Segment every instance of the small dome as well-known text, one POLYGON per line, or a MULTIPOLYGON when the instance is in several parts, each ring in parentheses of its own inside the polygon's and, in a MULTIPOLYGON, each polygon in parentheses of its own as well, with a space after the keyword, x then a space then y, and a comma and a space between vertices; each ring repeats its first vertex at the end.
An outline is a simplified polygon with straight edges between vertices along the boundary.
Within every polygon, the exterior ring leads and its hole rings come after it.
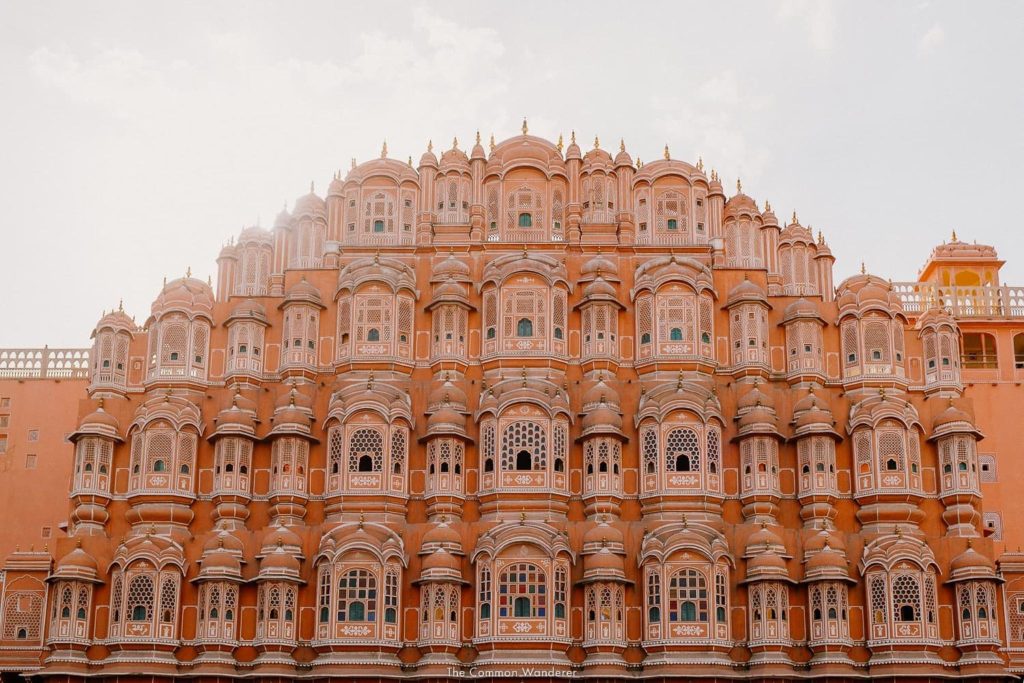
POLYGON ((237 556, 223 549, 218 549, 204 555, 200 560, 202 573, 207 574, 212 572, 221 573, 231 573, 238 574, 241 570, 241 564, 237 556))
POLYGON ((274 223, 274 228, 280 228, 287 227, 291 223, 292 217, 285 207, 276 217, 274 223))
POLYGON ((569 144, 566 148, 565 155, 565 160, 576 159, 581 159, 581 151, 575 139, 575 132, 573 132, 569 144))
POLYGON ((461 434, 465 433, 466 416, 446 405, 429 416, 427 423, 428 433, 457 433, 461 434))
POLYGON ((486 153, 481 143, 479 131, 477 131, 475 143, 471 151, 470 156, 471 160, 486 160, 486 153))
POLYGON ((626 150, 624 142, 620 140, 620 148, 614 159, 614 163, 615 167, 628 166, 632 166, 634 162, 626 150))
POLYGON ((280 573, 292 575, 298 575, 301 567, 300 561, 293 553, 286 550, 283 545, 279 545, 272 551, 264 556, 260 561, 260 573, 280 573))
POLYGON ((967 412, 957 407, 954 403, 951 398, 947 408, 934 418, 933 426, 934 430, 947 425, 958 423, 966 423, 973 426, 973 419, 967 412))
POLYGON ((432 143, 429 144, 427 149, 421 157, 419 164, 420 167, 429 167, 438 168, 438 160, 433 151, 432 143))
POLYGON ((623 423, 622 416, 615 410, 605 403, 590 411, 585 415, 582 421, 583 434, 588 434, 596 430, 604 428, 609 428, 617 432, 621 431, 623 423))
POLYGON ((616 262, 599 252, 581 265, 580 280, 584 281, 600 277, 616 279, 618 272, 618 268, 616 262))
POLYGON ((116 331, 125 331, 132 332, 137 329, 137 324, 120 308, 104 315, 97 323, 94 329, 93 336, 102 329, 110 328, 116 331))
POLYGON ((967 548, 953 559, 950 564, 950 569, 951 573, 961 574, 968 573, 994 573, 995 569, 994 563, 988 558, 974 550, 973 544, 969 544, 967 548))
POLYGON ((469 159, 464 151, 453 146, 453 148, 442 153, 439 164, 442 171, 454 168, 468 171, 469 167, 469 159))
POLYGON ((226 531, 221 531, 214 534, 203 544, 203 552, 212 551, 222 548, 229 551, 241 554, 244 549, 244 544, 238 537, 226 531))
POLYGON ((816 552, 822 550, 826 545, 834 550, 838 552, 845 552, 846 546, 844 539, 841 535, 827 530, 823 530, 818 533, 811 536, 804 542, 804 553, 816 552))
POLYGON ((98 570, 98 564, 94 558, 80 546, 79 546, 56 562, 57 573, 90 574, 95 575, 98 570))
POLYGON ((762 524, 760 529, 751 534, 747 539, 745 549, 748 554, 760 553, 764 552, 765 548, 780 550, 784 549, 784 544, 777 534, 768 527, 767 524, 762 524))
POLYGON ((93 427, 109 428, 115 432, 119 432, 119 424, 117 419, 111 414, 105 411, 101 402, 95 411, 87 415, 82 421, 80 428, 93 427))
POLYGON ((238 243, 241 244, 247 242, 257 242, 269 244, 272 242, 272 236, 269 231, 259 226, 251 226, 242 230, 239 236, 238 243))
POLYGON ((762 288, 752 281, 746 278, 730 290, 727 300, 727 306, 730 307, 737 304, 747 302, 762 302, 767 304, 768 299, 762 288))
POLYGON ((302 540, 298 535, 287 527, 280 525, 272 530, 265 538, 263 542, 263 548, 275 548, 279 546, 290 548, 298 549, 302 547, 302 540))
POLYGON ((591 282, 587 284, 583 290, 583 300, 596 299, 608 299, 617 300, 617 293, 614 287, 606 280, 603 277, 599 276, 591 282))
POLYGON ((441 545, 445 547, 461 547, 461 536, 456 530, 444 521, 434 526, 425 533, 422 540, 422 545, 434 544, 441 545))
POLYGON ((284 304, 298 302, 309 303, 322 308, 323 304, 319 292, 315 286, 308 282, 304 275, 301 280, 290 288, 287 292, 284 299, 284 304))
POLYGON ((605 547, 597 552, 588 554, 583 558, 584 570, 586 574, 605 574, 620 575, 624 573, 624 559, 619 555, 612 552, 609 548, 605 547))
POLYGON ((428 411, 437 409, 447 404, 457 409, 465 410, 468 402, 467 396, 464 390, 457 384, 451 380, 450 376, 446 375, 444 378, 444 382, 431 390, 427 401, 428 411))
POLYGON ((190 312, 202 312, 208 315, 212 311, 214 296, 211 288, 206 282, 192 277, 184 277, 167 282, 154 302, 151 309, 153 317, 159 317, 161 313, 170 310, 182 310, 190 312))
POLYGON ((590 528, 583 536, 583 548, 590 546, 599 547, 605 545, 621 546, 624 540, 623 533, 616 527, 610 524, 605 519, 590 528))
POLYGON ((312 191, 296 200, 295 208, 293 212, 294 215, 323 213, 325 209, 325 201, 312 191))
POLYGON ((760 212, 754 200, 749 196, 741 192, 728 199, 725 205, 725 214, 750 213, 760 215, 760 212))
POLYGON ((753 388, 748 391, 739 398, 737 402, 737 410, 739 411, 761 407, 774 409, 775 405, 774 399, 760 389, 760 383, 755 381, 753 388))
POLYGON ((443 547, 439 547, 437 550, 426 555, 422 562, 422 570, 435 569, 447 569, 457 571, 461 570, 461 563, 458 557, 450 553, 443 547))
POLYGON ((838 570, 844 573, 848 572, 849 563, 844 553, 834 549, 826 541, 825 545, 810 558, 806 563, 806 572, 823 572, 831 570, 838 570))
POLYGON ((246 299, 235 305, 228 318, 228 321, 237 320, 255 320, 265 324, 269 324, 266 314, 265 307, 260 303, 251 299, 246 299))
POLYGON ((614 406, 619 406, 619 396, 617 391, 605 382, 605 378, 602 374, 595 383, 584 392, 582 398, 582 406, 586 409, 590 407, 599 407, 602 403, 614 406))
POLYGON ((762 552, 749 559, 747 565, 747 576, 758 574, 783 574, 788 573, 785 560, 780 556, 772 552, 762 552))
POLYGON ((464 261, 456 257, 454 253, 450 253, 447 257, 434 265, 432 271, 432 281, 443 281, 450 278, 460 282, 467 282, 472 281, 470 270, 470 266, 464 261))
POLYGON ((783 312, 783 323, 796 319, 809 318, 822 318, 816 305, 809 300, 801 297, 786 306, 783 312))

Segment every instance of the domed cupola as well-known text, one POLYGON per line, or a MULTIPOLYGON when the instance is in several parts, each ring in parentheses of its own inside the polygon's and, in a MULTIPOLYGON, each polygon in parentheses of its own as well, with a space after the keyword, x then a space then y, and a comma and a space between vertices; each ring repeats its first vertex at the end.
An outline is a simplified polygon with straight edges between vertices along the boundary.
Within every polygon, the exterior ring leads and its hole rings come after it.
POLYGON ((433 146, 432 141, 429 141, 427 148, 421 157, 419 163, 419 169, 430 168, 436 169, 438 166, 438 159, 433 150, 433 146))
POLYGON ((324 308, 322 299, 319 292, 316 287, 306 280, 304 275, 299 281, 287 290, 283 303, 278 307, 283 308, 289 304, 296 303, 302 303, 311 305, 320 308, 324 308))
POLYGON ((459 412, 468 414, 468 399, 466 393, 453 378, 452 373, 447 371, 441 374, 441 383, 435 385, 428 396, 427 405, 427 412, 431 413, 440 409, 446 405, 459 412))
POLYGON ((458 139, 453 139, 452 148, 442 153, 439 164, 439 169, 440 173, 445 174, 453 171, 461 173, 470 173, 470 167, 469 159, 464 151, 458 148, 458 139))
POLYGON ((617 263, 612 259, 602 254, 599 247, 598 252, 584 263, 581 268, 580 273, 579 282, 588 282, 600 278, 604 279, 611 282, 620 282, 617 263))
POLYGON ((99 584, 104 583, 99 577, 99 570, 97 561, 89 552, 83 549, 81 540, 78 540, 75 548, 69 553, 58 560, 48 580, 52 582, 57 580, 78 581, 99 584))
POLYGON ((471 151, 470 156, 471 161, 481 160, 486 161, 486 154, 481 142, 480 132, 477 131, 474 145, 471 151))
POLYGON ((75 442, 84 437, 96 437, 117 442, 122 442, 119 423, 115 416, 105 410, 104 405, 104 398, 99 398, 96 409, 84 417, 79 425, 78 429, 71 433, 68 437, 70 441, 75 442))
POLYGON ((565 161, 574 160, 580 160, 582 157, 581 150, 576 140, 575 132, 574 129, 571 133, 569 145, 565 148, 565 161))
POLYGON ((226 580, 241 581, 242 550, 240 540, 224 531, 215 535, 206 545, 199 561, 200 569, 196 581, 212 580, 226 580))
POLYGON ((300 391, 293 385, 290 390, 281 394, 278 400, 271 420, 273 427, 270 432, 270 436, 285 435, 297 435, 317 442, 310 430, 314 417, 311 407, 311 400, 305 393, 300 391))
POLYGON ((325 215, 326 208, 325 201, 314 192, 311 185, 310 192, 304 195, 297 200, 293 211, 293 215, 298 218, 305 216, 321 217, 325 215))
POLYGON ((623 140, 620 140, 620 148, 614 159, 614 167, 619 168, 625 166, 632 167, 633 161, 631 157, 627 151, 623 140))
POLYGON ((214 301, 214 296, 210 285, 203 281, 189 275, 184 278, 175 279, 166 283, 152 306, 151 312, 153 320, 158 320, 169 312, 182 312, 190 317, 199 316, 212 320, 212 309, 214 301))

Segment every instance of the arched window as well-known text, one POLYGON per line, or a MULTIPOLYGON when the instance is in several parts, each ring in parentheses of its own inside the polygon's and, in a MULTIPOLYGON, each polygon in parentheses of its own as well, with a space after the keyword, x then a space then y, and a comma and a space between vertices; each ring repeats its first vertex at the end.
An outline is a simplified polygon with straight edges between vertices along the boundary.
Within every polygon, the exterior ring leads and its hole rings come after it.
POLYGON ((533 564, 524 562, 508 566, 499 577, 499 617, 542 618, 546 617, 547 595, 547 582, 545 574, 540 568, 533 564))
POLYGON ((670 331, 670 341, 683 341, 683 336, 681 328, 673 327, 670 331))
POLYGON ((383 438, 380 431, 368 428, 355 430, 349 438, 349 472, 378 472, 383 470, 383 438))
POLYGON ((372 622, 376 621, 377 598, 376 577, 366 569, 353 569, 343 574, 339 580, 337 604, 336 609, 338 622, 358 622, 367 621, 372 622))
POLYGON ((518 219, 518 226, 521 228, 529 228, 533 226, 532 215, 529 213, 524 212, 519 214, 518 219))
POLYGON ((517 323, 517 337, 533 337, 533 322, 527 318, 522 318, 517 323))
POLYGON ((669 619, 673 622, 708 622, 709 598, 705 576, 696 569, 684 569, 671 577, 669 587, 669 598, 670 604, 669 619))

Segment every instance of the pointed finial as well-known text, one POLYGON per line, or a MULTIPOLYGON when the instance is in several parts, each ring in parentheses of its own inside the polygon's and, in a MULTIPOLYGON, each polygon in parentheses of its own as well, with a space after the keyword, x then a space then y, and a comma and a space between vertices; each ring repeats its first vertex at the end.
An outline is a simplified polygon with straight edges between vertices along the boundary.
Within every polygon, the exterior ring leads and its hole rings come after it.
POLYGON ((958 240, 957 235, 955 230, 956 229, 952 230, 952 236, 951 238, 952 242, 957 242, 958 240))
POLYGON ((663 153, 664 159, 668 160, 670 159, 670 155, 669 146, 665 144, 663 153))
POLYGON ((313 180, 311 180, 310 185, 310 194, 313 194, 315 190, 315 185, 313 180))
POLYGON ((413 166, 413 163, 411 155, 409 155, 407 160, 407 164, 411 167, 413 166))
POLYGON ((357 161, 355 157, 350 158, 350 167, 351 169, 355 169, 357 165, 357 161))
POLYGON ((387 158, 388 154, 388 149, 386 140, 384 140, 382 145, 381 154, 381 158, 387 158))
POLYGON ((861 274, 866 274, 866 266, 864 262, 865 261, 862 261, 860 270, 861 274))
POLYGON ((681 518, 682 528, 687 530, 688 526, 688 520, 685 514, 683 514, 681 518))
POLYGON ((493 152, 496 147, 495 138, 493 132, 490 136, 489 143, 489 147, 492 152, 493 152))
POLYGON ((824 240, 822 231, 820 229, 818 232, 818 244, 824 244, 824 240))
POLYGON ((738 176, 736 183, 737 193, 738 194, 742 193, 742 185, 741 180, 738 176))
POLYGON ((453 137, 452 149, 455 150, 459 149, 458 148, 458 142, 457 137, 453 137))
POLYGON ((562 152, 564 143, 563 142, 563 136, 560 132, 558 139, 556 146, 556 147, 560 153, 562 152))
POLYGON ((625 148, 624 139, 622 138, 620 138, 620 152, 625 152, 625 148))
POLYGON ((792 216, 791 223, 793 224, 797 224, 799 223, 797 215, 797 213, 794 209, 792 216))
POLYGON ((520 523, 521 525, 525 524, 526 519, 526 515, 525 511, 521 511, 520 514, 520 523))
POLYGON ((365 517, 363 512, 360 512, 359 516, 358 527, 358 528, 362 530, 365 518, 365 517))
POLYGON ((208 274, 208 277, 207 282, 208 286, 212 287, 212 276, 208 274))
POLYGON ((522 130, 522 134, 525 135, 528 133, 528 126, 526 117, 524 116, 522 125, 521 130, 522 130))
POLYGON ((594 140, 594 149, 598 149, 600 146, 599 138, 596 134, 594 140))
POLYGON ((698 170, 703 171, 704 169, 704 165, 703 161, 702 156, 699 156, 697 166, 698 170))
POLYGON ((475 139, 476 144, 479 145, 481 142, 481 137, 479 129, 477 129, 475 139))
POLYGON ((186 277, 190 278, 192 274, 191 267, 189 266, 186 271, 186 277))

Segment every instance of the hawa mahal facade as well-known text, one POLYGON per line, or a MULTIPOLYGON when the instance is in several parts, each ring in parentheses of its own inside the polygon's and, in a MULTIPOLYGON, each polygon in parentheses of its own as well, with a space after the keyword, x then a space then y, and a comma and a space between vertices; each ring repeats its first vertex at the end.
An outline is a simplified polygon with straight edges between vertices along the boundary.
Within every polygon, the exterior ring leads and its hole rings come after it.
POLYGON ((588 151, 528 135, 495 144, 424 154, 417 165, 382 156, 334 177, 323 198, 311 191, 267 228, 249 227, 219 253, 215 282, 188 277, 165 282, 142 326, 118 309, 99 319, 88 351, 48 353, 49 375, 32 353, 0 351, 0 387, 51 382, 50 414, 69 425, 54 460, 63 481, 33 491, 24 508, 67 519, 50 541, 10 548, 3 567, 0 669, 48 680, 421 679, 497 676, 607 679, 1012 678, 1024 668, 1024 555, 1005 547, 1012 520, 1024 518, 1015 491, 1013 405, 1024 397, 1024 289, 1001 286, 995 249, 954 239, 934 249, 917 282, 898 283, 867 273, 833 284, 833 255, 822 237, 742 193, 727 194, 717 174, 669 156, 645 164, 595 145, 588 151))

